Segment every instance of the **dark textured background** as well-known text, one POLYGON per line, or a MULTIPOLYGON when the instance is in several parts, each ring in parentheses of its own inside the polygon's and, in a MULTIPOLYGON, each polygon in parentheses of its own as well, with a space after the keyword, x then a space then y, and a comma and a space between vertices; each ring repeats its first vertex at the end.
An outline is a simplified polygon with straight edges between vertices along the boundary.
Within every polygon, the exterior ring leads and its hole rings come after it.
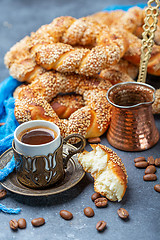
MULTIPOLYGON (((135 240, 156 240, 160 239, 160 194, 154 191, 155 182, 143 182, 144 170, 136 169, 134 166, 133 159, 139 156, 143 156, 147 157, 151 155, 155 157, 160 157, 160 142, 150 150, 139 153, 130 153, 116 150, 112 148, 122 158, 128 173, 128 188, 124 197, 120 203, 115 203, 109 202, 107 209, 97 209, 94 205, 90 198, 93 192, 93 180, 88 173, 81 182, 70 190, 56 196, 33 198, 35 197, 24 197, 8 192, 7 198, 0 201, 1 203, 5 204, 9 207, 22 207, 22 212, 16 216, 0 213, 0 240, 9 240, 13 239, 24 240, 32 239, 39 240, 46 240, 53 239, 57 240, 72 239, 77 240, 86 239, 135 240), (16 232, 12 232, 9 227, 9 221, 13 218, 18 219, 23 216, 27 221, 27 228, 16 232), (43 227, 37 228, 33 228, 30 223, 31 219, 41 216, 45 218, 46 223, 43 227), (124 207, 129 211, 130 215, 129 221, 123 221, 117 215, 117 208, 124 207), (72 221, 66 221, 60 218, 59 213, 61 209, 67 209, 73 213, 74 217, 72 221), (101 233, 97 232, 95 227, 98 220, 105 220, 108 226, 105 232, 101 233), (92 207, 95 212, 95 216, 90 219, 84 216, 83 209, 88 206, 92 207)), ((3 63, 3 58, 6 51, 14 44, 26 35, 40 27, 42 24, 46 24, 51 22, 53 18, 63 15, 70 15, 78 18, 99 11, 112 4, 136 4, 140 1, 98 0, 90 1, 84 0, 79 1, 73 0, 60 0, 56 1, 46 0, 26 0, 0 0, 0 81, 6 78, 9 74, 3 63)), ((110 147, 104 135, 101 143, 110 147)), ((160 131, 160 121, 158 116, 156 116, 156 123, 160 131)), ((158 168, 157 175, 158 179, 156 183, 160 183, 160 171, 158 168)), ((152 83, 157 86, 158 77, 152 83)), ((90 149, 88 145, 86 149, 90 149)))

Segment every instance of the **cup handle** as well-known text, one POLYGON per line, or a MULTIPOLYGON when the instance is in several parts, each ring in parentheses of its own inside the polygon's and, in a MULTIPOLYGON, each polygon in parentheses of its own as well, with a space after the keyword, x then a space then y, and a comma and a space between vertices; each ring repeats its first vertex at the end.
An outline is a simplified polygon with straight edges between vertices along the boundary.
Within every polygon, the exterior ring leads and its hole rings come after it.
POLYGON ((78 134, 72 134, 68 135, 63 141, 65 145, 66 144, 68 140, 74 137, 78 138, 82 141, 80 141, 80 145, 77 149, 73 150, 69 150, 68 153, 69 154, 65 157, 63 157, 63 164, 65 169, 67 166, 68 161, 71 157, 77 153, 82 152, 84 149, 86 145, 86 141, 84 137, 82 135, 78 134))

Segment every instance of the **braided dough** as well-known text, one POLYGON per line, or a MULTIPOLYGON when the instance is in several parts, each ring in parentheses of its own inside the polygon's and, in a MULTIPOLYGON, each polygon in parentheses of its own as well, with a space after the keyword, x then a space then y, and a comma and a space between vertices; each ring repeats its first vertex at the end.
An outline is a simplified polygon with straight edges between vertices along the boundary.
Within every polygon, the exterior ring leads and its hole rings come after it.
POLYGON ((108 79, 113 85, 122 82, 131 82, 135 80, 132 80, 136 78, 138 73, 138 69, 137 66, 134 65, 125 60, 121 59, 117 65, 111 66, 104 70, 102 70, 99 76, 102 78, 107 80, 108 79))
MULTIPOLYGON (((144 24, 145 10, 137 7, 132 7, 134 8, 131 8, 126 12, 120 10, 114 11, 110 13, 106 12, 103 12, 97 13, 91 16, 90 17, 95 20, 102 24, 106 24, 110 29, 114 28, 114 30, 117 26, 119 29, 127 30, 126 31, 125 35, 129 42, 129 47, 126 52, 124 56, 125 59, 133 64, 139 66, 140 62, 141 52, 141 46, 142 42, 140 38, 142 38, 141 34, 142 34, 143 31, 142 26, 144 24)), ((148 73, 149 73, 153 75, 160 76, 160 45, 160 32, 160 14, 158 18, 157 30, 155 33, 155 44, 153 47, 150 60, 149 59, 148 68, 147 67, 148 73)))
MULTIPOLYGON (((94 15, 77 19, 70 17, 60 17, 55 19, 49 24, 43 26, 30 36, 26 37, 12 47, 5 57, 5 63, 13 77, 21 81, 25 81, 32 82, 38 75, 43 73, 45 68, 49 70, 54 69, 58 71, 70 73, 73 72, 88 75, 94 75, 98 73, 109 65, 117 63, 126 51, 125 59, 136 65, 139 65, 141 52, 141 39, 134 35, 136 29, 142 26, 144 18, 144 10, 137 7, 133 7, 126 12, 120 10, 109 13, 98 13, 94 15), (76 48, 78 44, 89 48, 76 48), (128 47, 128 40, 129 42, 129 50, 128 47)), ((154 45, 151 57, 148 66, 148 73, 160 76, 160 67, 159 63, 160 47, 156 45, 154 45)), ((157 43, 159 38, 159 26, 157 32, 157 43)))
POLYGON ((125 193, 127 186, 127 173, 123 163, 116 153, 115 153, 110 149, 103 145, 99 144, 97 145, 92 145, 90 146, 94 149, 90 152, 84 151, 80 155, 79 153, 78 160, 84 169, 85 171, 90 172, 94 179, 94 190, 107 198, 112 201, 121 201, 125 193))
POLYGON ((142 26, 144 17, 144 12, 141 8, 137 7, 132 7, 126 12, 121 10, 117 10, 109 12, 99 12, 90 16, 93 20, 95 20, 101 24, 107 25, 109 27, 120 27, 128 31, 134 33, 137 28, 138 27, 142 26))
MULTIPOLYGON (((126 14, 122 11, 102 14, 111 23, 107 25, 106 20, 100 23, 97 16, 91 16, 78 19, 71 17, 61 17, 54 19, 52 23, 43 26, 34 33, 26 37, 12 47, 5 57, 5 64, 9 69, 12 76, 20 81, 26 81, 32 85, 17 90, 17 98, 15 110, 15 115, 19 122, 27 121, 31 119, 47 119, 50 121, 55 121, 60 127, 62 132, 68 133, 73 132, 78 132, 87 137, 93 137, 102 135, 110 120, 110 108, 104 99, 108 86, 96 89, 95 81, 99 81, 98 86, 104 85, 102 80, 89 79, 84 78, 85 84, 85 90, 83 90, 82 82, 82 77, 72 74, 68 75, 52 72, 47 70, 53 69, 63 73, 75 73, 87 75, 95 75, 101 71, 100 76, 107 82, 108 79, 114 84, 121 81, 132 81, 137 73, 137 68, 131 64, 120 59, 123 57, 135 65, 139 65, 140 57, 141 40, 133 34, 136 28, 142 25, 143 19, 143 12, 138 8, 132 8, 126 14), (82 95, 85 102, 85 106, 71 114, 68 120, 60 120, 55 111, 53 111, 55 103, 51 102, 54 97, 59 93, 68 93, 73 91, 82 95), (102 100, 105 103, 103 116, 100 115, 97 105, 101 108, 102 100), (96 130, 91 133, 89 127, 95 118, 96 119, 93 125, 96 130), (81 122, 85 122, 84 133, 82 129, 81 122), (117 14, 119 18, 118 24, 115 20, 117 14), (105 113, 107 117, 104 121, 104 118, 105 113), (128 71, 123 69, 128 67, 128 71), (99 96, 101 91, 103 92, 101 96, 99 96), (80 80, 80 86, 77 85, 80 80), (100 117, 103 118, 101 123, 100 117)), ((160 75, 159 55, 160 50, 159 46, 154 45, 152 55, 148 65, 148 72, 156 75, 160 75)), ((73 112, 70 108, 69 113, 73 112)))
POLYGON ((109 81, 98 78, 86 78, 76 74, 68 75, 48 71, 48 72, 42 74, 34 81, 30 84, 26 86, 21 87, 17 93, 17 97, 15 103, 15 116, 19 123, 31 120, 44 119, 53 122, 58 125, 61 131, 62 136, 66 136, 72 133, 78 133, 82 135, 86 138, 97 137, 101 136, 107 129, 110 122, 111 114, 111 106, 108 102, 106 98, 106 93, 108 89, 112 86, 109 81), (64 119, 60 119, 56 113, 51 106, 52 99, 60 92, 65 93, 75 92, 76 93, 82 95, 85 102, 85 106, 79 109, 70 115, 68 120, 64 119))
POLYGON ((86 75, 93 75, 97 74, 109 64, 113 64, 117 63, 127 50, 128 46, 128 42, 124 35, 123 30, 120 31, 116 29, 109 31, 108 26, 102 26, 96 22, 86 17, 86 18, 77 19, 70 17, 61 17, 54 19, 52 23, 43 26, 29 37, 27 36, 14 46, 9 51, 5 56, 5 64, 10 70, 10 74, 21 81, 25 81, 29 79, 30 83, 33 78, 42 73, 44 68, 48 70, 53 69, 61 72, 65 72, 69 73, 73 72, 86 75), (73 46, 79 44, 85 46, 89 45, 93 47, 92 49, 84 48, 74 48, 73 46), (41 67, 37 66, 38 63, 41 67))
MULTIPOLYGON (((141 39, 139 39, 134 35, 128 32, 129 42, 129 47, 127 51, 124 56, 124 60, 125 59, 130 62, 136 65, 139 65, 140 61, 141 51, 141 46, 142 42, 141 39)), ((148 63, 147 69, 148 73, 152 74, 153 75, 160 76, 160 63, 159 65, 160 59, 160 46, 156 45, 153 45, 151 56, 148 63)))

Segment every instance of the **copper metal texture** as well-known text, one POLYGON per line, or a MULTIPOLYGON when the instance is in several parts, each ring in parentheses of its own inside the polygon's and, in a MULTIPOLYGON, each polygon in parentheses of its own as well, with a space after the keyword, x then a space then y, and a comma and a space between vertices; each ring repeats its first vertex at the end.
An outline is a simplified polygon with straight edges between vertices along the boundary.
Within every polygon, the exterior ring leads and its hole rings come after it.
POLYGON ((12 147, 16 163, 16 166, 17 178, 19 182, 30 188, 40 189, 48 187, 54 184, 59 180, 63 180, 64 176, 64 170, 67 166, 68 160, 75 154, 82 151, 84 149, 85 145, 85 140, 82 135, 76 134, 72 134, 61 140, 61 145, 57 148, 55 152, 51 153, 50 153, 46 156, 44 155, 31 157, 29 156, 25 156, 22 154, 16 151, 14 144, 14 140, 13 139, 12 147), (63 158, 63 145, 66 144, 69 139, 74 138, 72 137, 80 139, 81 142, 80 147, 68 152, 67 156, 63 158))
POLYGON ((149 0, 147 4, 149 4, 148 5, 145 10, 145 16, 144 23, 143 27, 144 31, 142 34, 142 41, 141 54, 141 58, 139 70, 138 82, 144 82, 146 81, 147 69, 148 62, 150 58, 154 41, 155 32, 157 28, 158 17, 159 13, 159 4, 160 6, 159 0, 149 0), (151 6, 154 4, 155 2, 155 6, 151 6))
POLYGON ((112 106, 112 114, 111 123, 109 129, 107 133, 107 138, 110 144, 116 148, 121 150, 128 151, 140 151, 145 150, 150 148, 158 142, 159 138, 159 133, 156 127, 154 119, 152 112, 152 104, 154 100, 155 89, 151 86, 143 83, 129 83, 119 83, 110 88, 107 93, 107 98, 112 106))
MULTIPOLYGON (((1 182, 2 187, 6 188, 8 190, 17 194, 28 196, 46 196, 58 194, 67 190, 74 186, 84 177, 85 173, 83 170, 82 166, 80 165, 78 161, 77 154, 76 154, 70 158, 68 162, 67 167, 65 170, 65 174, 64 179, 49 187, 44 189, 37 189, 29 188, 22 184, 18 181, 16 171, 12 172, 3 182, 1 182)), ((4 153, 0 156, 0 169, 3 169, 6 165, 11 159, 13 155, 13 149, 11 148, 4 153)), ((69 154, 67 153, 70 152, 78 149, 72 145, 67 143, 63 147, 63 157, 65 157, 69 154)))

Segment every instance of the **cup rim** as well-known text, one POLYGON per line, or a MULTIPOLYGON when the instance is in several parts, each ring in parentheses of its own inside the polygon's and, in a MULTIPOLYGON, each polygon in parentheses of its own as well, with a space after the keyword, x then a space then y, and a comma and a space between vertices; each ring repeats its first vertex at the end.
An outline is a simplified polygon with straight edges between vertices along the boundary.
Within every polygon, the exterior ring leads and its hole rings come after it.
MULTIPOLYGON (((43 157, 47 156, 51 153, 48 153, 47 155, 44 154, 40 155, 36 155, 32 157, 29 155, 25 155, 17 150, 15 147, 15 141, 13 138, 12 145, 12 149, 18 154, 25 157, 33 158, 33 159, 40 156, 43 157)), ((57 149, 61 147, 63 144, 63 137, 61 137, 61 140, 60 145, 57 149)), ((38 145, 33 145, 36 146, 38 145)), ((52 153, 54 152, 50 152, 52 153)))
POLYGON ((32 121, 25 122, 21 124, 15 129, 14 134, 14 138, 17 142, 23 146, 34 148, 35 147, 42 147, 47 146, 51 144, 57 140, 60 135, 60 130, 59 128, 55 123, 44 120, 30 120, 32 121), (19 140, 16 135, 17 131, 22 125, 26 125, 32 122, 38 122, 45 123, 43 122, 48 123, 50 123, 54 125, 57 129, 58 130, 57 135, 57 137, 51 141, 47 143, 36 145, 32 145, 24 143, 19 140))
POLYGON ((109 88, 107 92, 106 97, 109 103, 115 107, 118 108, 122 109, 126 109, 138 107, 142 105, 147 105, 152 104, 155 100, 155 88, 152 86, 148 84, 140 82, 120 82, 122 83, 118 83, 109 88), (112 101, 110 100, 109 95, 112 90, 117 87, 123 85, 133 85, 131 84, 136 85, 140 85, 150 88, 152 91, 153 89, 153 100, 151 101, 146 102, 142 103, 135 104, 130 106, 125 106, 116 104, 112 101))

